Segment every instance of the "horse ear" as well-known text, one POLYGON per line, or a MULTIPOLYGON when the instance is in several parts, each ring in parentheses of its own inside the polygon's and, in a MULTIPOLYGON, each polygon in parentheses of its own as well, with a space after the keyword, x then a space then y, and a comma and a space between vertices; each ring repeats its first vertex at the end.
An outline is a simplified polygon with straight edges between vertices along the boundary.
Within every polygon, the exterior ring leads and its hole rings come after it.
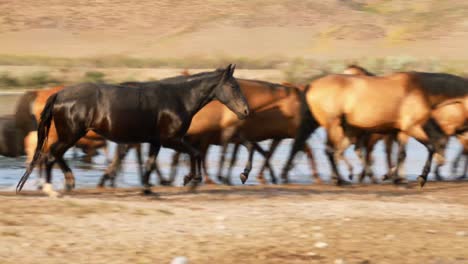
POLYGON ((223 80, 226 81, 232 76, 233 72, 232 64, 229 64, 226 68, 223 73, 223 80))
POLYGON ((230 72, 230 76, 233 76, 236 65, 237 64, 230 64, 231 68, 230 72))

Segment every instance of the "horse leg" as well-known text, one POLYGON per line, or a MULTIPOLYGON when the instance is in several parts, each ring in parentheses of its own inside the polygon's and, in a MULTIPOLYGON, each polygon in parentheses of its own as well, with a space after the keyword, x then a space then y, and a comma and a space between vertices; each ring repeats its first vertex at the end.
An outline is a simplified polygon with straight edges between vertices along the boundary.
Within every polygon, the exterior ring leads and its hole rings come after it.
POLYGON ((156 159, 159 152, 161 146, 159 142, 155 142, 150 144, 149 155, 145 165, 145 171, 143 175, 142 181, 143 187, 143 193, 146 194, 150 194, 152 193, 151 189, 151 185, 149 181, 151 173, 155 163, 156 163, 156 159))
POLYGON ((243 173, 240 174, 240 178, 243 185, 247 180, 248 178, 248 176, 252 168, 253 157, 255 149, 255 145, 253 143, 249 142, 248 142, 244 144, 247 147, 248 151, 248 160, 245 166, 243 173))
POLYGON ((268 166, 270 172, 272 183, 276 184, 277 180, 273 170, 269 165, 269 162, 274 152, 278 146, 281 141, 277 139, 273 139, 271 143, 269 151, 265 154, 265 159, 263 164, 258 174, 257 179, 260 183, 265 184, 266 182, 264 178, 264 171, 267 167, 268 166))
MULTIPOLYGON (((142 153, 142 145, 140 144, 136 144, 132 146, 135 149, 136 153, 137 161, 138 165, 138 169, 140 178, 140 182, 142 182, 143 177, 144 173, 143 162, 144 164, 142 153)), ((131 147, 130 145, 129 148, 131 147)))
POLYGON ((317 184, 321 184, 322 182, 322 181, 318 173, 318 169, 314 155, 313 151, 307 143, 305 143, 304 148, 304 152, 306 153, 307 157, 308 158, 312 173, 312 176, 317 184))
POLYGON ((171 165, 171 169, 169 179, 170 184, 172 185, 175 180, 175 178, 177 174, 177 168, 179 161, 180 155, 181 153, 177 151, 173 155, 171 165))
POLYGON ((288 173, 292 167, 292 163, 296 155, 299 151, 304 149, 304 145, 309 137, 319 126, 316 120, 312 118, 311 113, 307 113, 311 118, 303 118, 295 136, 294 142, 291 148, 289 156, 283 168, 281 173, 281 177, 284 183, 288 183, 288 173))
POLYGON ((468 171, 468 159, 465 154, 465 163, 464 170, 462 176, 458 178, 458 179, 462 180, 460 179, 464 179, 468 176, 466 176, 468 171))
POLYGON ((420 142, 425 145, 428 151, 428 157, 426 161, 421 174, 418 179, 421 189, 427 181, 427 177, 430 171, 432 160, 434 153, 437 153, 439 159, 443 159, 443 155, 440 154, 440 145, 443 141, 442 139, 444 136, 443 132, 434 120, 435 119, 430 118, 423 127, 419 126, 413 127, 413 129, 409 131, 410 133, 409 135, 413 137, 420 142))
POLYGON ((67 164, 63 158, 64 153, 71 147, 75 144, 75 142, 81 137, 77 137, 76 140, 72 140, 67 142, 62 141, 58 141, 52 144, 50 148, 50 153, 55 159, 55 160, 64 174, 65 178, 65 190, 67 191, 71 191, 75 186, 75 179, 73 174, 70 168, 67 164))
POLYGON ((228 180, 229 182, 228 178, 224 177, 223 177, 222 173, 225 160, 225 156, 227 151, 228 146, 228 142, 226 141, 225 143, 224 141, 221 147, 221 153, 218 166, 217 178, 218 180, 227 184, 228 180))
POLYGON ((111 161, 109 157, 109 150, 107 142, 106 143, 102 148, 103 150, 103 154, 107 163, 110 163, 111 161))
POLYGON ((201 152, 201 156, 200 160, 204 174, 204 183, 207 184, 215 184, 215 182, 210 178, 207 167, 206 161, 208 154, 209 145, 208 145, 205 150, 201 152))
POLYGON ((451 171, 452 175, 456 175, 458 167, 459 167, 460 162, 463 155, 463 150, 459 152, 455 158, 452 164, 451 171))
MULTIPOLYGON (((377 180, 374 175, 372 169, 373 159, 372 154, 377 143, 379 139, 374 137, 370 137, 368 141, 366 147, 366 152, 364 164, 364 177, 366 176, 370 178, 372 183, 377 183, 377 180)), ((363 178, 359 180, 362 182, 363 178)))
POLYGON ((230 180, 232 173, 233 168, 237 160, 237 157, 239 149, 240 144, 236 143, 235 142, 230 162, 227 174, 225 178, 225 179, 229 180, 228 181, 230 185, 230 180))
MULTIPOLYGON (((115 152, 114 158, 111 163, 106 169, 104 174, 102 175, 97 187, 101 188, 105 186, 105 183, 108 179, 111 183, 111 187, 115 187, 115 180, 117 172, 121 165, 122 160, 124 159, 128 152, 128 150, 129 146, 125 144, 118 144, 116 149, 115 152)), ((142 183, 142 177, 141 179, 140 177, 141 181, 142 183)))
POLYGON ((47 154, 42 161, 45 166, 46 177, 45 178, 45 182, 42 187, 42 191, 50 197, 55 198, 59 196, 59 193, 53 190, 53 187, 51 182, 52 180, 52 170, 53 166, 55 163, 55 159, 49 154, 47 154))
POLYGON ((388 168, 387 173, 384 177, 385 178, 389 178, 389 177, 391 174, 391 172, 390 172, 393 166, 392 158, 393 152, 393 143, 396 139, 394 135, 386 135, 384 138, 385 149, 387 168, 388 168))

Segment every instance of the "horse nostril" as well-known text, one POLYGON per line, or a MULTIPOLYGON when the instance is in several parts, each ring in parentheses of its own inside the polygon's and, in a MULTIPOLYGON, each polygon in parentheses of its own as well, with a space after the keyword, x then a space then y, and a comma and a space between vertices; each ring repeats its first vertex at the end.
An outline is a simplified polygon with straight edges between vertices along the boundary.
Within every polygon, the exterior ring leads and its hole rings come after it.
POLYGON ((246 116, 249 115, 249 110, 247 107, 244 111, 244 113, 246 116))

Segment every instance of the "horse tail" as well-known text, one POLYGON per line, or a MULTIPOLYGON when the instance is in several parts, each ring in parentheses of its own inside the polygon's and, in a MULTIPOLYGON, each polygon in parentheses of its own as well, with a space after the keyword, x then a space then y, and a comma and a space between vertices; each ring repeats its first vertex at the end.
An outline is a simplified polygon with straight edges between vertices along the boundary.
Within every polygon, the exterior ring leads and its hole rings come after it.
MULTIPOLYGON (((297 129, 292 148, 291 148, 289 156, 286 163, 283 168, 281 177, 284 179, 287 179, 287 174, 291 168, 292 162, 296 154, 300 151, 304 149, 306 141, 309 137, 319 126, 318 120, 316 120, 307 103, 306 97, 306 93, 298 88, 295 88, 294 90, 299 99, 300 105, 300 118, 299 125, 297 129)), ((304 90, 307 91, 309 86, 308 84, 304 90)))
POLYGON ((49 97, 43 110, 41 113, 40 121, 38 127, 38 139, 36 149, 33 158, 26 171, 21 178, 17 185, 16 190, 18 193, 22 189, 25 183, 29 177, 41 155, 44 146, 47 141, 48 136, 53 116, 53 110, 57 97, 57 92, 49 97))

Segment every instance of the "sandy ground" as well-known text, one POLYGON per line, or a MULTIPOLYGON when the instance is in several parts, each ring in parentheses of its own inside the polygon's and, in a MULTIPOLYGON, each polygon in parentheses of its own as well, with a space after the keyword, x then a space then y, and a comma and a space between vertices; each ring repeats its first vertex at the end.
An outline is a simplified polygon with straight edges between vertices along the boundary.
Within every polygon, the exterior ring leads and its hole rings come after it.
POLYGON ((191 263, 468 263, 468 182, 450 183, 439 183, 431 182, 422 190, 414 185, 402 187, 387 185, 358 185, 347 187, 311 185, 263 186, 203 186, 195 193, 190 193, 184 188, 155 188, 159 195, 141 197, 139 189, 120 189, 103 191, 94 189, 76 191, 59 199, 46 198, 35 192, 25 192, 20 195, 6 192, 0 194, 0 263, 169 263, 175 256, 186 256, 191 263))

